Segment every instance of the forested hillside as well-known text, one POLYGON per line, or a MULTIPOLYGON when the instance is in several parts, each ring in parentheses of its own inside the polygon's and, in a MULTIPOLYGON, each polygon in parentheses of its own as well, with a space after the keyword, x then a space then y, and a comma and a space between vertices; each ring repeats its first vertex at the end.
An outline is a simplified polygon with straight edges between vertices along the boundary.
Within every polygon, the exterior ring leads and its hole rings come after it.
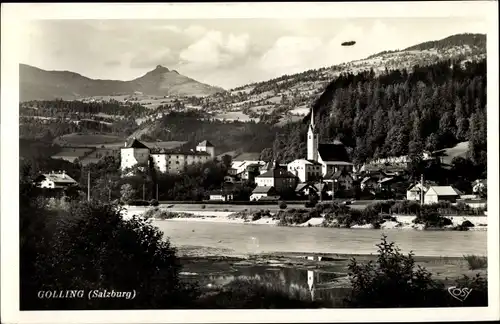
MULTIPOLYGON (((431 151, 452 146, 458 142, 470 140, 472 146, 471 157, 478 164, 486 165, 486 60, 462 65, 450 61, 446 61, 423 67, 414 67, 413 71, 399 70, 389 71, 378 76, 372 71, 367 71, 357 74, 343 74, 332 81, 313 105, 320 135, 320 143, 339 139, 351 149, 354 162, 362 162, 373 158, 418 153, 425 149, 431 151)), ((278 135, 273 145, 274 153, 279 159, 288 160, 305 156, 305 135, 309 117, 302 122, 287 125, 278 135)))

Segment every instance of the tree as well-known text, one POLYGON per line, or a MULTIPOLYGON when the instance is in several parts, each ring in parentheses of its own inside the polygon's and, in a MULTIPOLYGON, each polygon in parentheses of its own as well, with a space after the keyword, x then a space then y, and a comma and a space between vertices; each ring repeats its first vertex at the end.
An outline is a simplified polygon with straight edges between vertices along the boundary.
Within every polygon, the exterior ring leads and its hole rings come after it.
POLYGON ((232 157, 230 155, 226 154, 222 156, 222 162, 224 166, 226 169, 230 169, 232 164, 232 157))
POLYGON ((426 144, 426 148, 427 150, 432 152, 436 150, 438 147, 438 141, 439 139, 437 134, 435 133, 431 133, 427 139, 426 144))
MULTIPOLYGON (((178 276, 180 267, 175 254, 176 250, 171 246, 169 241, 164 239, 162 232, 148 221, 137 218, 127 221, 123 220, 119 209, 111 204, 103 204, 95 202, 73 202, 69 211, 56 217, 54 222, 49 222, 45 232, 39 235, 43 237, 38 253, 34 259, 30 260, 23 255, 22 262, 26 277, 22 275, 21 309, 94 309, 173 308, 187 301, 183 295, 178 276), (98 298, 46 299, 32 298, 41 290, 82 290, 87 293, 92 289, 136 292, 135 299, 115 298, 98 298), (23 286, 23 280, 29 280, 29 285, 23 286)), ((24 212, 20 217, 31 223, 38 221, 24 212)), ((27 231, 22 231, 21 236, 32 242, 27 231)), ((26 248, 20 253, 27 253, 26 248)))
POLYGON ((120 190, 121 198, 122 202, 126 203, 131 200, 136 196, 136 192, 131 185, 127 183, 122 185, 120 190))
POLYGON ((265 148, 261 151, 259 159, 265 162, 271 162, 273 159, 273 152, 272 148, 265 148))

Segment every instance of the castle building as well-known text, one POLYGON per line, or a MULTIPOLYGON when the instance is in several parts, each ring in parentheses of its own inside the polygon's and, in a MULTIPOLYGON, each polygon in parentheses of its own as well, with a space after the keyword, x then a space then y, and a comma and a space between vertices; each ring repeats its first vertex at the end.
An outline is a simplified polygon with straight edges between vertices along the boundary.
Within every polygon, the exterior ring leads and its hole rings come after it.
POLYGON ((183 171, 187 166, 199 163, 205 163, 215 158, 215 147, 208 141, 204 141, 198 144, 194 150, 181 150, 175 149, 171 150, 161 149, 151 149, 143 143, 134 138, 130 141, 125 143, 125 145, 121 150, 121 170, 123 171, 138 164, 148 163, 150 157, 157 171, 165 173, 178 173, 183 171))
POLYGON ((345 147, 341 142, 335 141, 332 143, 319 143, 319 137, 314 121, 314 111, 312 108, 311 115, 311 119, 308 131, 307 140, 307 159, 313 163, 319 163, 321 166, 321 174, 323 177, 330 173, 334 173, 338 171, 353 172, 353 166, 345 147))

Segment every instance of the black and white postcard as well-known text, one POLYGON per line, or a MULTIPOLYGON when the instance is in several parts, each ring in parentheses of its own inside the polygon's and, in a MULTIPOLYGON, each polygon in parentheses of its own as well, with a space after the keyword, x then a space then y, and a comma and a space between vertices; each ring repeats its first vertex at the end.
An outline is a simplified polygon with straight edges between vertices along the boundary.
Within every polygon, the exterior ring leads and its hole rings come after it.
POLYGON ((447 2, 409 2, 268 3, 40 4, 2 4, 1 202, 2 320, 6 323, 94 323, 321 322, 491 320, 499 319, 498 96, 498 3, 493 1, 447 2))

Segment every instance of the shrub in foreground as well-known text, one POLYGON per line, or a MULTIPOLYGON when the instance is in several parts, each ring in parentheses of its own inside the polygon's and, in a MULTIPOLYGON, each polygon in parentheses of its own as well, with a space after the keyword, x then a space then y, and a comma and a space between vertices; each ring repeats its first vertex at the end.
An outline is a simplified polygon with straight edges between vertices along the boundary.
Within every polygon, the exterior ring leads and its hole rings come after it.
MULTIPOLYGON (((21 266, 25 271, 21 279, 21 309, 27 310, 54 309, 118 309, 165 308, 180 307, 186 300, 178 275, 180 267, 175 250, 160 230, 145 219, 134 217, 130 220, 124 221, 117 206, 101 204, 96 202, 78 202, 73 204, 66 214, 57 217, 50 228, 45 231, 35 257, 30 259, 22 258, 21 266), (85 298, 57 299, 37 299, 37 292, 41 290, 74 290, 82 289, 86 291, 93 289, 105 289, 119 291, 136 291, 135 299, 111 298, 89 299, 85 298)), ((23 213, 19 216, 27 222, 38 222, 31 215, 23 213)), ((20 235, 29 241, 30 239, 22 230, 20 235)), ((30 254, 30 250, 22 250, 21 255, 30 254)))
POLYGON ((487 267, 487 257, 480 256, 476 255, 463 255, 464 258, 467 262, 470 270, 482 269, 486 269, 487 267))
POLYGON ((427 228, 441 228, 445 226, 448 226, 453 224, 451 220, 448 218, 441 216, 438 212, 432 211, 422 210, 420 214, 413 220, 413 223, 418 224, 422 224, 427 228))
POLYGON ((411 252, 407 255, 403 255, 398 247, 392 242, 388 243, 384 235, 381 243, 377 245, 378 249, 378 256, 376 262, 361 263, 352 258, 348 268, 352 288, 351 293, 344 301, 347 307, 379 308, 386 307, 394 308, 399 307, 436 307, 459 306, 487 306, 487 281, 478 274, 473 279, 466 276, 457 280, 454 286, 460 288, 468 288, 473 290, 468 298, 463 301, 456 300, 449 293, 443 283, 432 279, 431 273, 421 266, 416 266, 411 252))

